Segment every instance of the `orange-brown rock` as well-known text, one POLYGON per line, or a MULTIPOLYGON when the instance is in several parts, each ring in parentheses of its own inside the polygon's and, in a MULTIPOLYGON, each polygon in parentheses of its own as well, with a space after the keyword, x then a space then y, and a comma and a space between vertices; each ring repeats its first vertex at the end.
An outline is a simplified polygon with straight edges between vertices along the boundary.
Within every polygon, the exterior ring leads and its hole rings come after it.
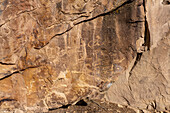
POLYGON ((137 52, 143 51, 145 24, 145 18, 143 2, 144 1, 132 0, 63 0, 1 0, 0 5, 0 76, 0 103, 0 110, 20 109, 24 111, 46 111, 49 109, 57 108, 69 104, 74 104, 80 100, 87 97, 92 98, 101 98, 106 90, 111 86, 113 82, 117 79, 118 75, 126 70, 133 59, 135 59, 137 52))

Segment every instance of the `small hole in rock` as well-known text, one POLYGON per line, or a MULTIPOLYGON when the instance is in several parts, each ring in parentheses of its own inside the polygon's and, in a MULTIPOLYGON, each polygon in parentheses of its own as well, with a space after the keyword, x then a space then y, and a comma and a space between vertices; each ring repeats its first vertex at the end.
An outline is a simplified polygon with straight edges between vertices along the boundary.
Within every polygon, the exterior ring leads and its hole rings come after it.
POLYGON ((83 100, 78 101, 75 105, 80 106, 87 106, 87 103, 83 100))

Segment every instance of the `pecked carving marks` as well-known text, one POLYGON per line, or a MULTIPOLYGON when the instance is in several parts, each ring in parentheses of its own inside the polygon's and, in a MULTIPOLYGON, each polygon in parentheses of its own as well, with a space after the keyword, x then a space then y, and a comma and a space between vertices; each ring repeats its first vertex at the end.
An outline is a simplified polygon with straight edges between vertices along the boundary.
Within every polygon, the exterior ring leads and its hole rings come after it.
MULTIPOLYGON (((114 12, 104 16, 103 23, 101 35, 102 37, 101 42, 104 44, 101 44, 101 50, 104 54, 108 56, 105 60, 103 59, 104 62, 106 66, 107 66, 111 69, 112 68, 115 73, 117 72, 121 72, 127 68, 129 63, 136 55, 136 50, 131 48, 136 48, 136 44, 135 43, 139 36, 143 34, 137 34, 137 32, 135 33, 134 31, 139 31, 142 29, 137 29, 139 28, 133 26, 133 24, 129 23, 134 17, 134 15, 132 18, 132 11, 134 7, 130 7, 135 3, 131 3, 133 4, 128 4, 122 8, 119 9, 115 12, 118 14, 114 14, 114 12), (126 11, 129 10, 128 12, 126 11)), ((137 24, 137 26, 143 26, 144 22, 143 20, 142 22, 137 24)), ((134 19, 140 20, 142 20, 145 18, 138 18, 140 17, 134 19)))
MULTIPOLYGON (((50 11, 48 15, 51 15, 49 16, 44 15, 44 13, 38 9, 34 12, 30 14, 35 18, 38 23, 42 28, 41 29, 43 34, 46 35, 46 39, 42 41, 38 41, 43 45, 39 46, 35 45, 35 49, 40 49, 49 44, 50 40, 51 40, 57 36, 64 35, 62 34, 66 33, 72 29, 73 27, 85 22, 91 21, 99 17, 101 17, 107 15, 112 12, 127 4, 133 3, 131 2, 133 1, 126 0, 122 0, 119 2, 114 1, 115 6, 111 7, 107 6, 103 9, 104 6, 103 5, 101 1, 100 0, 97 4, 101 4, 99 5, 89 5, 91 4, 95 4, 97 3, 91 1, 87 1, 89 2, 85 5, 89 6, 84 9, 84 10, 88 10, 82 13, 76 10, 75 9, 74 5, 76 5, 80 2, 76 3, 69 1, 73 4, 71 5, 64 1, 60 2, 57 2, 57 7, 56 12, 50 10, 49 6, 48 9, 50 11), (46 33, 49 31, 55 31, 50 33, 52 35, 48 36, 46 33), (34 14, 39 13, 40 11, 40 13, 39 17, 34 14), (94 10, 90 11, 88 11, 90 9, 90 10, 93 9, 94 7, 94 10), (67 18, 71 18, 69 20, 65 19, 67 18), (51 19, 48 19, 46 18, 48 17, 51 19), (49 21, 44 21, 46 19, 49 21), (63 8, 68 7, 65 9, 63 8), (62 11, 65 10, 66 12, 62 11), (104 10, 108 9, 107 10, 107 11, 104 10), (52 14, 55 13, 55 15, 52 14), (45 30, 42 29, 46 28, 45 29, 45 30), (63 7, 62 5, 63 3, 63 7), (40 20, 44 20, 42 21, 40 20), (57 31, 56 29, 57 27, 57 31), (54 16, 51 16, 52 15, 54 16)), ((79 8, 82 5, 78 5, 79 8)), ((113 4, 109 2, 108 4, 113 4)), ((84 2, 82 2, 81 4, 85 3, 84 2)), ((44 10, 43 6, 42 9, 44 10)), ((41 38, 40 40, 42 40, 41 38)))
MULTIPOLYGON (((3 72, 9 74, 8 71, 14 69, 14 75, 3 78, 2 82, 7 79, 8 83, 15 74, 21 74, 21 78, 17 78, 18 82, 22 78, 25 93, 23 100, 25 100, 23 106, 26 106, 26 109, 35 109, 39 111, 42 108, 48 109, 57 108, 64 105, 73 104, 83 98, 89 97, 92 98, 101 98, 103 94, 114 82, 119 74, 123 72, 127 68, 129 63, 136 56, 136 40, 142 35, 143 23, 143 15, 136 15, 139 13, 133 12, 138 5, 136 5, 136 1, 132 2, 132 1, 123 0, 119 3, 116 1, 100 1, 96 2, 92 5, 94 1, 90 0, 86 3, 86 1, 77 2, 73 0, 63 1, 43 1, 28 2, 33 5, 35 10, 31 11, 28 9, 17 12, 18 16, 9 20, 9 22, 0 27, 1 33, 0 40, 4 41, 0 46, 1 61, 3 64, 7 64, 11 63, 16 65, 6 65, 9 67, 3 72), (13 68, 15 66, 18 68, 13 68), (138 23, 131 23, 136 22, 138 23)), ((12 97, 13 93, 8 96, 20 102, 19 98, 12 97)), ((12 88, 13 82, 8 86, 12 88)), ((141 8, 136 11, 140 12, 141 8)), ((5 89, 1 92, 4 93, 5 89)), ((11 93, 8 92, 4 94, 11 93)))

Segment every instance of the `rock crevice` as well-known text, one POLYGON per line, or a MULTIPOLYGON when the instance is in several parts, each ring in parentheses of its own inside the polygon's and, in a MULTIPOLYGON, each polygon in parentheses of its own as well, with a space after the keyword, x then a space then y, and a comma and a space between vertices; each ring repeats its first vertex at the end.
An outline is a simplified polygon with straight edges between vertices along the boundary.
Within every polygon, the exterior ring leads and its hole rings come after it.
MULTIPOLYGON (((96 103, 92 100, 99 99, 105 99, 110 102, 118 103, 140 109, 151 110, 169 111, 169 72, 169 46, 169 9, 167 0, 148 1, 144 0, 83 0, 24 0, 1 0, 0 5, 0 85, 0 112, 7 110, 11 111, 20 110, 24 112, 43 112, 63 109, 65 107, 71 106, 84 100, 89 99, 87 103, 96 103)), ((97 102, 96 106, 106 112, 108 111, 97 102)))

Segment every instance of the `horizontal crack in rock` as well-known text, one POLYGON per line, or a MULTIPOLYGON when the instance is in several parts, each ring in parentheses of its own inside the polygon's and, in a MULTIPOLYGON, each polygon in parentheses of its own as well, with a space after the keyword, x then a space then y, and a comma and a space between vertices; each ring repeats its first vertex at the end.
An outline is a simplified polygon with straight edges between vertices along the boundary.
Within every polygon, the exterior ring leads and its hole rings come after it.
POLYGON ((133 23, 131 24, 135 23, 144 22, 146 21, 131 21, 127 23, 133 23))
POLYGON ((8 63, 0 62, 1 65, 15 65, 15 63, 8 63))
POLYGON ((0 80, 3 80, 13 75, 14 74, 15 74, 25 71, 27 69, 41 67, 39 66, 32 66, 34 67, 29 67, 19 70, 13 72, 9 74, 4 77, 0 78, 0 80))
POLYGON ((8 101, 17 101, 15 99, 11 99, 7 98, 8 99, 4 99, 0 100, 0 106, 3 102, 8 101))

